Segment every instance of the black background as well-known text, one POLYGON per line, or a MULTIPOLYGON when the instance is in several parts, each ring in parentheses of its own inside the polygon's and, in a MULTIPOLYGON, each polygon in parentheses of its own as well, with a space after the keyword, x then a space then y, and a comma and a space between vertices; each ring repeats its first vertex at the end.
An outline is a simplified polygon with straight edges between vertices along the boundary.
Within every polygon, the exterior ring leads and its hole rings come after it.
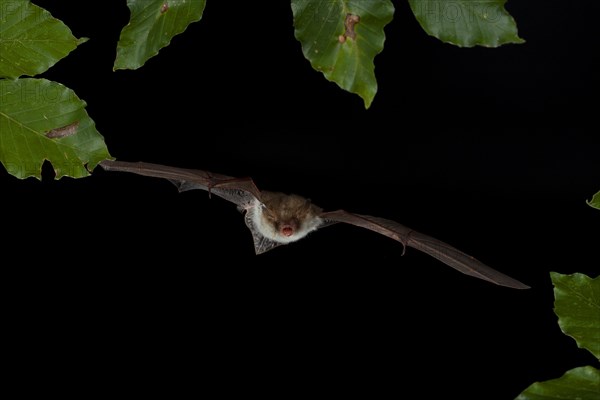
POLYGON ((597 124, 598 58, 596 31, 598 6, 586 1, 512 1, 507 5, 527 43, 492 49, 462 49, 439 42, 422 31, 405 1, 395 1, 395 19, 386 29, 385 50, 375 59, 379 91, 369 111, 358 96, 344 92, 311 68, 294 36, 289 1, 209 1, 202 18, 138 71, 112 71, 118 37, 129 16, 125 1, 79 2, 34 1, 90 40, 42 76, 66 84, 88 103, 88 109, 114 158, 204 169, 235 176, 252 176, 261 188, 302 194, 327 209, 339 208, 390 218, 452 244, 533 287, 525 292, 503 288, 463 275, 414 250, 402 257, 399 243, 347 226, 330 227, 300 242, 255 257, 249 233, 232 205, 199 192, 178 193, 168 181, 100 171, 88 179, 51 181, 51 168, 43 169, 47 179, 19 181, 2 172, 3 202, 9 214, 2 225, 9 238, 4 266, 19 273, 15 306, 22 305, 20 329, 42 372, 62 374, 65 378, 47 384, 61 386, 75 379, 91 390, 112 392, 113 383, 127 382, 130 392, 220 391, 285 397, 300 392, 306 397, 354 394, 375 397, 384 392, 405 397, 415 389, 419 398, 512 399, 534 381, 557 378, 570 368, 594 363, 594 358, 561 333, 553 309, 553 295, 549 272, 598 274, 599 212, 584 204, 600 187, 600 168, 597 124), (56 361, 64 361, 70 366, 57 368, 56 361))

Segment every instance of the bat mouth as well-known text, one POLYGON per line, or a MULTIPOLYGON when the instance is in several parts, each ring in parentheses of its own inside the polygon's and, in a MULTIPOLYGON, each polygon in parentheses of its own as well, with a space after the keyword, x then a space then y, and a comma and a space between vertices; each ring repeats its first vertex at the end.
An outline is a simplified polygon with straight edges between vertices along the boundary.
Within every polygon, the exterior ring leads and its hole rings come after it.
POLYGON ((294 229, 290 226, 289 225, 282 227, 281 230, 280 229, 282 235, 288 237, 292 236, 294 233, 294 229))

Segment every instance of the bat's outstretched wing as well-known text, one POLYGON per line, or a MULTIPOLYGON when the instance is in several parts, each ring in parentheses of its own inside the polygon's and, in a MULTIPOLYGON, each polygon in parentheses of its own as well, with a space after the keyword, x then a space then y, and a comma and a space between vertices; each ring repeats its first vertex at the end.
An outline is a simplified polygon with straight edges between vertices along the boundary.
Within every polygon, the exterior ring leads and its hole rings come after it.
POLYGON ((518 289, 528 289, 528 286, 504 274, 489 267, 478 260, 441 241, 408 228, 394 221, 381 218, 350 213, 342 210, 322 213, 320 217, 326 221, 342 222, 368 229, 386 236, 400 242, 405 246, 412 247, 426 253, 453 268, 465 274, 491 282, 495 284, 518 289))
POLYGON ((104 169, 110 171, 119 171, 128 172, 151 177, 155 177, 167 179, 174 183, 180 191, 199 189, 207 191, 234 203, 243 209, 247 209, 252 206, 255 200, 261 201, 261 195, 251 178, 236 178, 201 170, 177 168, 155 164, 140 162, 128 162, 104 160, 99 165, 104 169))

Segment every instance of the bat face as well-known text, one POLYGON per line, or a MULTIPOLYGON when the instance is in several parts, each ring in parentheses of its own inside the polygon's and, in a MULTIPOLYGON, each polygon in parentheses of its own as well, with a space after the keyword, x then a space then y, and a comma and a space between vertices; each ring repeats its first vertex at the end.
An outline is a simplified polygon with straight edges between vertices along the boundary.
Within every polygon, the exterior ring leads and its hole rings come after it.
POLYGON ((251 219, 254 226, 261 235, 273 241, 284 244, 299 240, 312 231, 316 230, 323 222, 319 215, 322 209, 312 204, 309 200, 297 195, 288 195, 280 193, 262 191, 262 203, 257 203, 251 212, 251 219))

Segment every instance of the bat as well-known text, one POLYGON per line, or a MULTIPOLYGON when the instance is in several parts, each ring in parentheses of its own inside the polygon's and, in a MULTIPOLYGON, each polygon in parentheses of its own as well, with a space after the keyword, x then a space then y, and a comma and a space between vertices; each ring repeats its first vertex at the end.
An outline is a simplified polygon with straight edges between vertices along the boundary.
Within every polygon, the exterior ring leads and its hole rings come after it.
POLYGON ((406 227, 394 221, 378 217, 356 214, 342 210, 332 211, 324 211, 309 200, 298 195, 259 190, 251 178, 237 178, 195 169, 186 169, 141 162, 128 162, 104 160, 99 165, 106 171, 122 171, 147 176, 167 179, 176 185, 180 192, 196 189, 201 189, 236 204, 239 210, 244 213, 244 220, 252 235, 256 254, 262 254, 279 246, 299 240, 318 229, 338 223, 346 223, 373 231, 397 241, 403 245, 403 255, 407 247, 415 248, 431 256, 462 273, 499 285, 519 289, 528 289, 528 286, 484 264, 478 260, 441 241, 406 227))

